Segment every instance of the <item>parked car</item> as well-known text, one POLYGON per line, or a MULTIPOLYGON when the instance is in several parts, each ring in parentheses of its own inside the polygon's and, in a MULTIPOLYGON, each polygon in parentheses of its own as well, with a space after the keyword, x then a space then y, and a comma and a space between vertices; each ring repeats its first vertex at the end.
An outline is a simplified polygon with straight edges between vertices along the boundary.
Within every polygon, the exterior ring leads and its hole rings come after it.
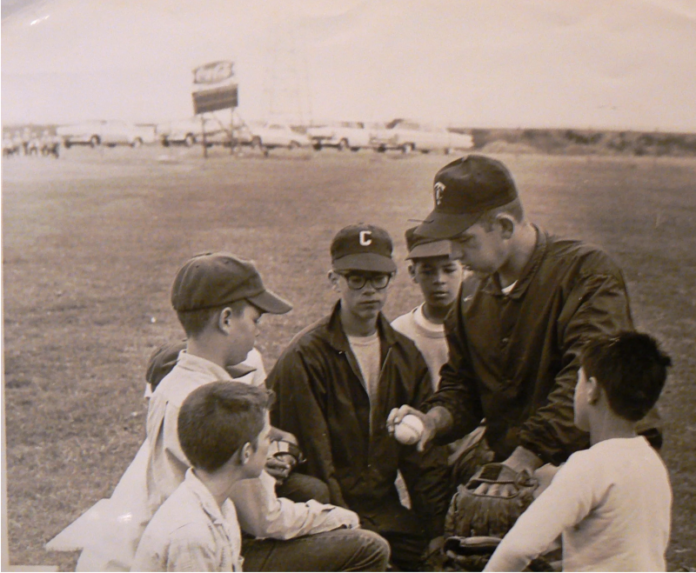
POLYGON ((325 124, 308 128, 307 133, 310 138, 315 149, 319 150, 325 147, 334 147, 341 151, 345 149, 350 149, 353 151, 357 151, 361 148, 370 146, 371 133, 363 122, 345 121, 340 121, 336 122, 329 122, 325 124))
MULTIPOLYGON (((161 144, 165 146, 176 145, 183 145, 190 147, 198 143, 203 144, 203 130, 204 126, 199 116, 192 118, 164 123, 157 126, 157 130, 161 144)), ((208 147, 216 145, 229 146, 232 137, 236 144, 251 144, 252 134, 248 127, 242 123, 237 124, 232 128, 228 125, 214 119, 206 119, 205 124, 205 140, 208 147)))
POLYGON ((133 147, 138 147, 145 143, 151 143, 155 141, 155 126, 137 125, 124 121, 110 120, 96 120, 77 124, 57 127, 56 133, 62 137, 65 147, 69 148, 74 145, 88 145, 94 148, 100 145, 114 146, 119 145, 129 145, 133 147))
POLYGON ((431 126, 414 120, 406 119, 395 119, 387 124, 385 128, 374 132, 370 142, 372 147, 381 152, 392 149, 400 150, 404 153, 419 151, 426 153, 431 151, 440 150, 447 154, 455 150, 465 150, 473 147, 473 139, 471 135, 451 132, 444 128, 431 126))
POLYGON ((266 150, 281 147, 285 147, 291 149, 303 147, 309 147, 313 144, 307 134, 301 132, 285 124, 274 122, 251 122, 247 124, 250 130, 252 138, 250 144, 254 147, 266 150))

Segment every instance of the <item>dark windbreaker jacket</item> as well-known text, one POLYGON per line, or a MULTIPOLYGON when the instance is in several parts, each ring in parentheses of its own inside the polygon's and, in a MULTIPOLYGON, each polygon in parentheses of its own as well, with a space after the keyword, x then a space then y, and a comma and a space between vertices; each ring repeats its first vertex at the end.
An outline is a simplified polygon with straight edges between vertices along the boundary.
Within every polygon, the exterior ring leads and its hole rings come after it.
POLYGON ((391 409, 406 404, 418 408, 432 392, 427 365, 413 342, 393 329, 383 315, 379 315, 378 328, 381 344, 382 363, 377 402, 371 409, 359 366, 341 326, 339 301, 332 314, 298 334, 281 356, 267 378, 267 383, 278 395, 272 413, 273 425, 296 435, 308 461, 303 471, 327 482, 333 503, 352 509, 357 512, 378 510, 380 506, 397 495, 394 483, 398 468, 402 472, 410 493, 414 510, 432 536, 442 534, 442 524, 449 500, 446 454, 442 447, 433 447, 425 454, 419 454, 413 446, 403 446, 387 433, 386 420, 391 409))
POLYGON ((451 432, 439 438, 446 442, 471 432, 485 416, 487 426, 486 437, 499 460, 505 459, 520 445, 533 452, 545 462, 562 463, 576 450, 589 447, 588 435, 578 430, 574 424, 573 404, 581 346, 589 336, 612 333, 633 328, 627 291, 621 271, 601 249, 575 241, 558 239, 537 228, 537 242, 534 252, 521 277, 508 296, 504 294, 495 275, 484 278, 471 298, 461 299, 445 321, 450 358, 442 369, 439 390, 428 400, 424 410, 443 405, 452 415, 455 422, 451 432))

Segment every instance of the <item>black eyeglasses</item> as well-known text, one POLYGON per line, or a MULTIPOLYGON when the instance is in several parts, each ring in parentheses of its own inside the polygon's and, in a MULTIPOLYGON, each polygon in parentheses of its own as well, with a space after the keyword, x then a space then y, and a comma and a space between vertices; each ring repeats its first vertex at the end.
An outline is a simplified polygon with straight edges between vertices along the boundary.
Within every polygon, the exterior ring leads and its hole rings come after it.
POLYGON ((345 278, 348 285, 351 290, 361 290, 367 283, 369 281, 373 288, 377 290, 381 290, 387 287, 393 275, 389 273, 370 274, 346 273, 337 273, 345 278))

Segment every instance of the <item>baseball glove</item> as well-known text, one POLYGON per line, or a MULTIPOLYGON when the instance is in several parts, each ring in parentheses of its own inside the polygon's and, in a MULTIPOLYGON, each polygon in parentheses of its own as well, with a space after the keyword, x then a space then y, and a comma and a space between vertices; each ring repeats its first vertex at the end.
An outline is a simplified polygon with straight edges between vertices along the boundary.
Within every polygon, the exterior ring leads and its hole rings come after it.
POLYGON ((524 472, 519 473, 500 463, 491 463, 482 466, 466 485, 460 484, 451 502, 445 521, 445 555, 456 570, 479 571, 484 567, 499 542, 512 527, 517 519, 533 500, 538 481, 524 472), (514 486, 514 493, 509 497, 486 494, 479 494, 474 491, 483 483, 514 486))
POLYGON ((306 461, 299 447, 295 444, 286 440, 273 440, 270 445, 266 465, 266 471, 274 477, 278 484, 282 484, 296 466, 306 461))
POLYGON ((452 536, 447 539, 443 547, 443 551, 446 559, 446 570, 457 571, 483 571, 487 563, 500 542, 501 538, 478 536, 468 538, 452 536))

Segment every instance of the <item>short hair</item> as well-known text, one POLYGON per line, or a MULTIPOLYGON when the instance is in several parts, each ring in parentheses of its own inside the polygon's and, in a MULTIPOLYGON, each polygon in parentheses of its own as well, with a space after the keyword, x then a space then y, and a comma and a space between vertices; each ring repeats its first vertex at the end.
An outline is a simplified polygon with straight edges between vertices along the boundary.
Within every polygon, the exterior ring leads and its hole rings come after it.
POLYGON ((671 358, 660 349, 656 340, 647 334, 630 331, 624 331, 612 337, 606 336, 594 338, 586 342, 581 353, 581 365, 588 377, 594 377, 605 392, 611 409, 618 415, 630 421, 637 421, 643 418, 656 403, 664 386, 667 375, 667 369, 672 363, 671 358))
POLYGON ((490 232, 497 215, 502 214, 510 215, 517 223, 521 223, 525 219, 524 210, 521 201, 519 197, 504 205, 485 211, 479 219, 479 221, 486 231, 490 232))
POLYGON ((235 316, 241 316, 246 306, 250 303, 245 299, 241 299, 236 301, 213 307, 200 309, 189 311, 177 311, 177 316, 188 338, 189 337, 195 337, 201 334, 212 320, 213 316, 217 316, 225 308, 230 308, 235 316))
POLYGON ((182 449, 192 466, 210 472, 218 470, 246 443, 250 443, 256 448, 258 437, 265 424, 265 415, 273 403, 274 394, 264 387, 255 387, 240 382, 228 381, 218 381, 201 386, 189 394, 182 404, 178 417, 178 436, 182 449))

